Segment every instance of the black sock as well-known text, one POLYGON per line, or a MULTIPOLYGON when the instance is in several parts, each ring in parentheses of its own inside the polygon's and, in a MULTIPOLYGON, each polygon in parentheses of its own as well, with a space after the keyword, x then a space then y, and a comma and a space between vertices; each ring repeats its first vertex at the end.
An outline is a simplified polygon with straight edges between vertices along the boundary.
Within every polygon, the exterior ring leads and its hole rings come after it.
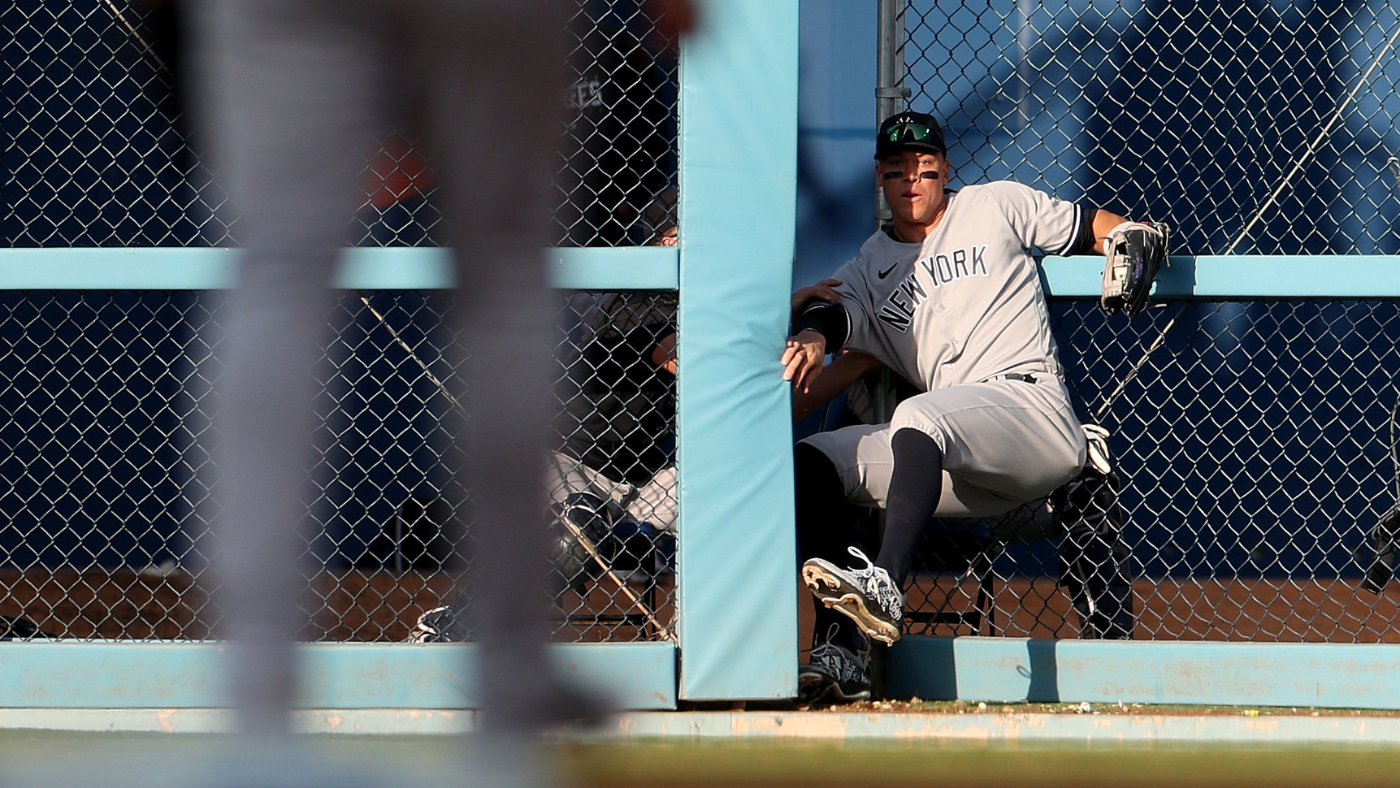
POLYGON ((797 542, 801 560, 821 558, 843 566, 851 559, 846 549, 855 543, 854 534, 843 485, 836 468, 823 452, 807 444, 797 444, 794 449, 794 473, 795 477, 797 542))
POLYGON ((905 428, 899 430, 892 435, 893 467, 887 504, 883 542, 875 565, 889 572, 896 585, 902 587, 926 527, 937 507, 942 491, 943 454, 932 438, 917 430, 905 428))
MULTIPOLYGON (((809 445, 799 443, 794 450, 794 468, 796 485, 796 521, 800 560, 820 558, 846 568, 856 562, 848 552, 850 545, 870 550, 871 535, 857 526, 852 517, 851 506, 846 499, 843 485, 835 467, 823 452, 809 445)), ((868 650, 868 642, 851 619, 827 608, 813 597, 816 614, 816 624, 813 635, 813 647, 829 641, 858 653, 868 650)))

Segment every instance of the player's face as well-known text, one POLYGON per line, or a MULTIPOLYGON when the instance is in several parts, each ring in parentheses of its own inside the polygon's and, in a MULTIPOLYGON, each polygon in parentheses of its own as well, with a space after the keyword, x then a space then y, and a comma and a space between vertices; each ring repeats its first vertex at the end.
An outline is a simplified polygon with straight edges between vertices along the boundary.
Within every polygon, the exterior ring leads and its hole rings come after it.
POLYGON ((930 224, 940 216, 945 199, 943 190, 948 181, 949 165, 944 155, 907 151, 881 159, 877 165, 877 180, 897 222, 924 225, 930 224))

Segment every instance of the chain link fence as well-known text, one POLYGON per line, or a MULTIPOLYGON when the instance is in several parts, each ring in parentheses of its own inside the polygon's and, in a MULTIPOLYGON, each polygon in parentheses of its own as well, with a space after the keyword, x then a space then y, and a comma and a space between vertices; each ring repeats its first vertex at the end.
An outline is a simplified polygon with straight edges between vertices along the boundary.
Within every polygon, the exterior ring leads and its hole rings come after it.
MULTIPOLYGON (((218 376, 219 295, 182 292, 50 292, 0 291, 0 448, 0 614, 10 636, 187 639, 208 638, 218 622, 206 571, 210 547, 207 523, 214 509, 210 384, 218 376)), ((460 505, 470 495, 452 484, 446 454, 460 381, 444 353, 443 306, 439 297, 414 291, 346 294, 329 319, 335 331, 319 372, 323 385, 308 539, 310 639, 402 642, 411 636, 421 614, 445 606, 453 617, 464 604, 455 598, 456 548, 470 555, 470 522, 460 505)), ((675 515, 673 355, 653 360, 652 349, 674 347, 675 293, 568 293, 560 299, 557 444, 551 474, 557 637, 566 640, 665 639, 671 627, 675 515)), ((460 626, 429 639, 468 637, 460 626)))
POLYGON ((224 200, 188 146, 178 125, 181 112, 167 53, 164 59, 153 50, 154 28, 128 0, 87 0, 75 3, 13 2, 0 6, 5 60, 3 134, 5 149, 3 244, 10 247, 77 246, 186 246, 229 245, 229 225, 216 214, 224 200))
POLYGON ((1188 303, 1156 352, 1146 351, 1166 330, 1178 306, 1153 310, 1134 321, 1104 316, 1093 302, 1061 301, 1051 308, 1081 419, 1109 429, 1108 454, 1122 490, 1091 501, 1087 540, 1072 489, 997 523, 959 523, 924 546, 924 570, 911 587, 909 631, 1051 637, 1102 636, 1181 640, 1400 642, 1393 622, 1400 613, 1400 591, 1392 584, 1379 593, 1362 589, 1362 579, 1376 555, 1377 523, 1400 500, 1400 470, 1395 461, 1395 411, 1400 394, 1390 371, 1400 362, 1400 303, 1387 300, 1188 303), (1103 405, 1144 356, 1147 361, 1106 409, 1103 405))
POLYGON ((1150 217, 1173 227, 1175 252, 1195 254, 1394 254, 1400 250, 1396 174, 1387 162, 1400 154, 1400 58, 1394 46, 1400 22, 1395 5, 1376 0, 1338 4, 1267 0, 1222 4, 1152 0, 1083 0, 1052 4, 1031 0, 883 0, 904 6, 905 47, 893 73, 902 75, 909 108, 932 113, 945 123, 955 181, 968 184, 1009 178, 1133 217, 1150 217))
MULTIPOLYGON (((182 96, 179 3, 97 0, 64 3, 31 0, 0 5, 0 28, 6 37, 3 130, 5 149, 3 244, 12 247, 230 246, 237 242, 236 220, 207 168, 189 145, 182 96)), ((565 131, 559 153, 554 242, 566 246, 622 246, 649 243, 675 224, 677 61, 655 40, 654 25, 632 0, 579 0, 571 25, 570 85, 566 93, 565 131)), ((433 202, 434 176, 411 129, 368 140, 363 202, 350 225, 347 243, 363 246, 433 245, 443 216, 433 202)))
MULTIPOLYGON (((219 616, 209 601, 207 520, 213 513, 209 410, 211 383, 217 376, 218 295, 177 292, 10 292, 0 293, 4 489, 0 496, 0 636, 191 639, 210 637, 219 616)), ((60 3, 35 0, 0 5, 4 34, 4 247, 232 246, 237 244, 237 218, 187 137, 178 4, 107 0, 60 3)), ((330 321, 337 337, 327 350, 309 543, 308 638, 320 640, 454 639, 471 636, 461 619, 451 557, 461 542, 470 554, 469 492, 451 488, 444 460, 456 378, 442 353, 441 307, 428 293, 348 294, 330 321)), ((669 638, 674 547, 674 328, 674 293, 573 294, 563 296, 559 314, 559 440, 552 467, 558 638, 568 640, 669 638)), ((563 246, 617 246, 656 242, 675 231, 676 65, 633 0, 580 0, 571 21, 570 85, 559 162, 555 241, 563 246)), ((348 224, 348 244, 364 246, 434 245, 443 219, 434 202, 434 175, 411 128, 368 140, 363 203, 348 224)))

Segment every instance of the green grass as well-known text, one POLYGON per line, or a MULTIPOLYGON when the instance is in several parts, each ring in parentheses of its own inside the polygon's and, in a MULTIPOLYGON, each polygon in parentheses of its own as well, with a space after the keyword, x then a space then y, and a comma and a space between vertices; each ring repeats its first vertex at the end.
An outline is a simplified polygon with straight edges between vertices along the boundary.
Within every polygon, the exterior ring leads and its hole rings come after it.
MULTIPOLYGON (((1359 746, 1335 747, 1197 745, 1188 744, 1122 745, 1111 743, 996 743, 957 741, 920 742, 708 741, 693 743, 653 741, 623 742, 573 742, 550 745, 558 766, 580 788, 635 787, 763 786, 816 788, 865 786, 1032 786, 1036 788, 1118 786, 1137 788, 1202 785, 1233 787, 1373 786, 1400 784, 1400 747, 1359 746)), ((224 737, 205 735, 0 731, 0 776, 12 762, 69 761, 77 755, 103 764, 110 758, 150 764, 209 751, 224 737)), ((450 763, 459 741, 447 736, 313 736, 307 742, 329 763, 371 763, 399 775, 450 763)))
POLYGON ((1400 784, 1400 748, 1354 747, 1333 748, 1188 745, 1129 746, 1072 744, 992 745, 981 743, 949 742, 909 744, 837 744, 810 741, 791 743, 745 743, 691 744, 658 743, 567 745, 560 750, 566 767, 586 786, 805 786, 809 788, 864 785, 1017 786, 1129 786, 1139 788, 1162 786, 1372 786, 1400 784))

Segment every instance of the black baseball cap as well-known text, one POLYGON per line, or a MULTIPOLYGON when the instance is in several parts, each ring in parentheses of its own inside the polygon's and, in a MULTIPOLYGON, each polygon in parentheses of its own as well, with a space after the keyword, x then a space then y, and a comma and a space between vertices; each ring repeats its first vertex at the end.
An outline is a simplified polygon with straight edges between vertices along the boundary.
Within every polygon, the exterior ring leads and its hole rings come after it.
POLYGON ((924 113, 905 111, 890 117, 882 122, 877 133, 875 159, 881 159, 889 155, 905 151, 915 151, 947 154, 947 148, 942 131, 936 119, 932 116, 924 113))

